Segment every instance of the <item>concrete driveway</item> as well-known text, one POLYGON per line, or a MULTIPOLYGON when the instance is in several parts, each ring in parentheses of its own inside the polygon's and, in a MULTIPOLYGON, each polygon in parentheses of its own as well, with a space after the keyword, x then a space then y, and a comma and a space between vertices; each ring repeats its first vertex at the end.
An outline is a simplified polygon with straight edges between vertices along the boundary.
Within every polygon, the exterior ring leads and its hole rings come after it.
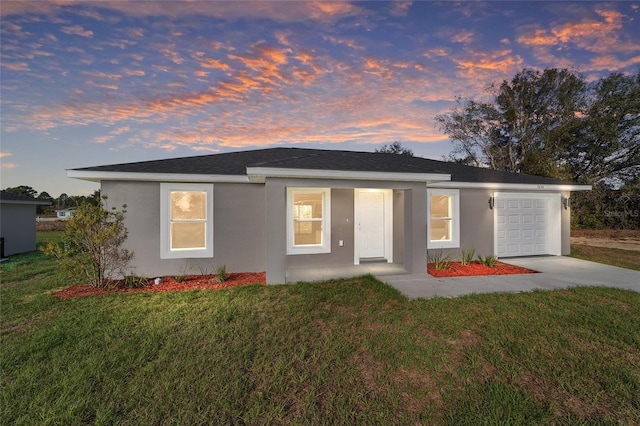
POLYGON ((540 272, 535 274, 484 276, 470 277, 438 278, 426 274, 422 275, 413 275, 409 274, 380 276, 378 279, 394 287, 410 299, 440 297, 455 297, 469 294, 503 292, 517 292, 530 291, 538 289, 549 290, 567 288, 577 286, 604 286, 630 290, 640 292, 640 271, 631 270, 562 256, 510 258, 504 262, 540 272))

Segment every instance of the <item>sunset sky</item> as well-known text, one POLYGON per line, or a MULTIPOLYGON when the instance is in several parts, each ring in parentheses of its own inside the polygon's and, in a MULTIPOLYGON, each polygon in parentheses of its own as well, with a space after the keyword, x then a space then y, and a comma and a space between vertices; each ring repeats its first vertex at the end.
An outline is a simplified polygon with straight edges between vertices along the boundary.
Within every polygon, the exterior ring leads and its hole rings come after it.
POLYGON ((369 151, 396 140, 423 157, 439 159, 451 150, 451 144, 435 125, 434 116, 452 109, 456 96, 482 98, 488 84, 508 79, 524 68, 542 69, 551 67, 576 69, 590 81, 613 72, 636 73, 640 64, 640 2, 450 2, 172 1, 63 1, 1 1, 1 105, 0 188, 27 185, 56 197, 62 192, 75 196, 92 192, 98 185, 66 178, 65 169, 88 166, 278 146, 291 146, 369 151))

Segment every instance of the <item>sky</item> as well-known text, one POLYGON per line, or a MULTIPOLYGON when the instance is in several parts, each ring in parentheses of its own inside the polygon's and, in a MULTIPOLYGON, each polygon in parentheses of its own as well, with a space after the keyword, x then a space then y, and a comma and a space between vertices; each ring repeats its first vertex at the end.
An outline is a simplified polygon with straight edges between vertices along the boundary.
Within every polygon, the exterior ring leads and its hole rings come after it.
POLYGON ((508 80, 523 69, 570 68, 592 81, 614 72, 636 73, 640 64, 640 2, 482 2, 455 2, 171 1, 3 1, 0 5, 0 174, 0 188, 26 185, 54 196, 91 194, 99 185, 67 178, 65 169, 280 146, 371 151, 398 140, 420 157, 440 159, 451 151, 452 145, 439 129, 433 117, 451 111, 457 97, 486 99, 488 84, 508 80))

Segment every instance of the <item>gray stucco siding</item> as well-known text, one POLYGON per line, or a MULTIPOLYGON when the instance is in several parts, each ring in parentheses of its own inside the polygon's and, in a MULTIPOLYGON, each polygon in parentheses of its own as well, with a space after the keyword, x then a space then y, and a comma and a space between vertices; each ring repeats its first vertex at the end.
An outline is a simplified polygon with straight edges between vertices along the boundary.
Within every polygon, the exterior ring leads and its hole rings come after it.
POLYGON ((460 243, 459 247, 438 249, 429 248, 428 255, 433 256, 440 252, 444 255, 450 255, 456 260, 460 259, 462 249, 467 250, 474 249, 476 254, 484 256, 493 254, 494 250, 494 213, 489 207, 488 200, 494 190, 485 189, 459 189, 459 199, 460 243))
POLYGON ((264 187, 260 185, 214 183, 214 258, 188 259, 160 259, 160 182, 103 181, 101 187, 102 194, 107 196, 107 206, 119 208, 126 203, 127 209, 125 224, 129 232, 125 247, 133 251, 135 256, 132 265, 132 272, 152 277, 178 274, 182 272, 197 274, 204 270, 213 273, 216 266, 226 265, 229 272, 259 272, 265 270, 264 254, 265 250, 264 223, 264 187))
MULTIPOLYGON (((206 271, 213 272, 216 266, 225 265, 230 272, 252 272, 267 271, 267 283, 286 283, 288 269, 321 268, 341 267, 354 264, 355 224, 355 188, 391 189, 393 196, 393 262, 402 265, 409 273, 425 273, 427 260, 427 188, 424 182, 352 181, 347 180, 267 178, 265 184, 231 183, 213 183, 214 207, 213 231, 214 235, 214 258, 160 259, 160 182, 102 181, 102 193, 107 196, 107 206, 119 208, 127 204, 126 225, 130 233, 125 246, 135 253, 131 272, 151 277, 206 271), (287 255, 287 231, 286 196, 288 187, 331 188, 331 253, 287 255)), ((487 189, 460 189, 460 247, 441 250, 458 258, 462 249, 475 249, 478 255, 494 254, 494 211, 489 208, 488 199, 496 191, 487 189)), ((570 252, 570 210, 561 209, 561 235, 552 238, 561 237, 562 255, 570 252)), ((525 191, 511 191, 518 194, 525 191)))
POLYGON ((315 267, 328 266, 336 266, 353 265, 354 261, 354 227, 353 223, 354 215, 354 190, 350 189, 332 188, 331 193, 331 253, 296 255, 287 255, 286 264, 287 268, 315 267), (340 241, 343 241, 343 246, 338 245, 340 241))
POLYGON ((219 183, 214 185, 214 262, 216 266, 226 264, 228 272, 258 272, 265 271, 265 206, 264 185, 256 184, 239 184, 219 183))
POLYGON ((427 189, 424 182, 414 183, 411 189, 405 191, 404 228, 405 228, 404 237, 404 263, 406 271, 415 274, 419 274, 426 273, 427 265, 427 189))
POLYGON ((482 189, 460 189, 460 249, 454 250, 459 257, 462 249, 475 249, 477 254, 485 256, 493 254, 494 248, 494 212, 489 207, 488 201, 493 191, 482 189))
MULTIPOLYGON (((503 194, 513 193, 517 194, 528 193, 527 191, 517 190, 469 189, 460 189, 460 248, 441 249, 443 255, 449 254, 459 260, 463 249, 475 249, 476 255, 494 255, 494 241, 495 237, 494 220, 494 210, 490 209, 488 200, 496 192, 503 194)), ((570 209, 561 208, 560 212, 551 211, 551 214, 560 214, 561 235, 551 235, 550 238, 561 238, 561 255, 570 254, 570 209)), ((568 197, 570 192, 544 191, 536 191, 535 194, 558 194, 564 197, 568 197)), ((428 252, 432 257, 438 250, 429 248, 428 252)))
MULTIPOLYGON (((571 243, 570 239, 571 235, 571 208, 570 206, 566 209, 562 208, 561 211, 561 253, 563 256, 571 254, 571 243)), ((570 198, 571 192, 563 192, 562 197, 570 198)))
POLYGON ((405 259, 405 212, 405 190, 394 190, 393 193, 393 262, 397 263, 404 263, 405 259))

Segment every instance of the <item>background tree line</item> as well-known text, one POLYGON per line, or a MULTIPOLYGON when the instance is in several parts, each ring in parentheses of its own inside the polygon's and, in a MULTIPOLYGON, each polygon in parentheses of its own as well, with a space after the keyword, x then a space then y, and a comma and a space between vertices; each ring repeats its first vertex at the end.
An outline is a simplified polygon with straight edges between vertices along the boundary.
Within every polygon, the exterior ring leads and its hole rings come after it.
POLYGON ((565 69, 546 69, 542 72, 525 69, 509 80, 487 86, 488 101, 459 98, 455 107, 447 113, 436 117, 440 129, 448 135, 454 146, 448 160, 470 165, 547 177, 593 185, 593 191, 572 193, 573 227, 640 229, 640 70, 634 75, 612 73, 598 81, 589 82, 579 73, 565 69))
POLYGON ((58 210, 75 207, 79 207, 85 200, 93 205, 100 205, 100 191, 96 190, 92 195, 86 196, 70 196, 65 193, 60 194, 60 196, 56 198, 52 197, 47 191, 39 192, 29 186, 20 185, 22 186, 10 187, 3 190, 14 193, 33 197, 39 200, 50 201, 52 205, 48 206, 37 206, 37 214, 42 215, 55 214, 55 210, 58 210))

